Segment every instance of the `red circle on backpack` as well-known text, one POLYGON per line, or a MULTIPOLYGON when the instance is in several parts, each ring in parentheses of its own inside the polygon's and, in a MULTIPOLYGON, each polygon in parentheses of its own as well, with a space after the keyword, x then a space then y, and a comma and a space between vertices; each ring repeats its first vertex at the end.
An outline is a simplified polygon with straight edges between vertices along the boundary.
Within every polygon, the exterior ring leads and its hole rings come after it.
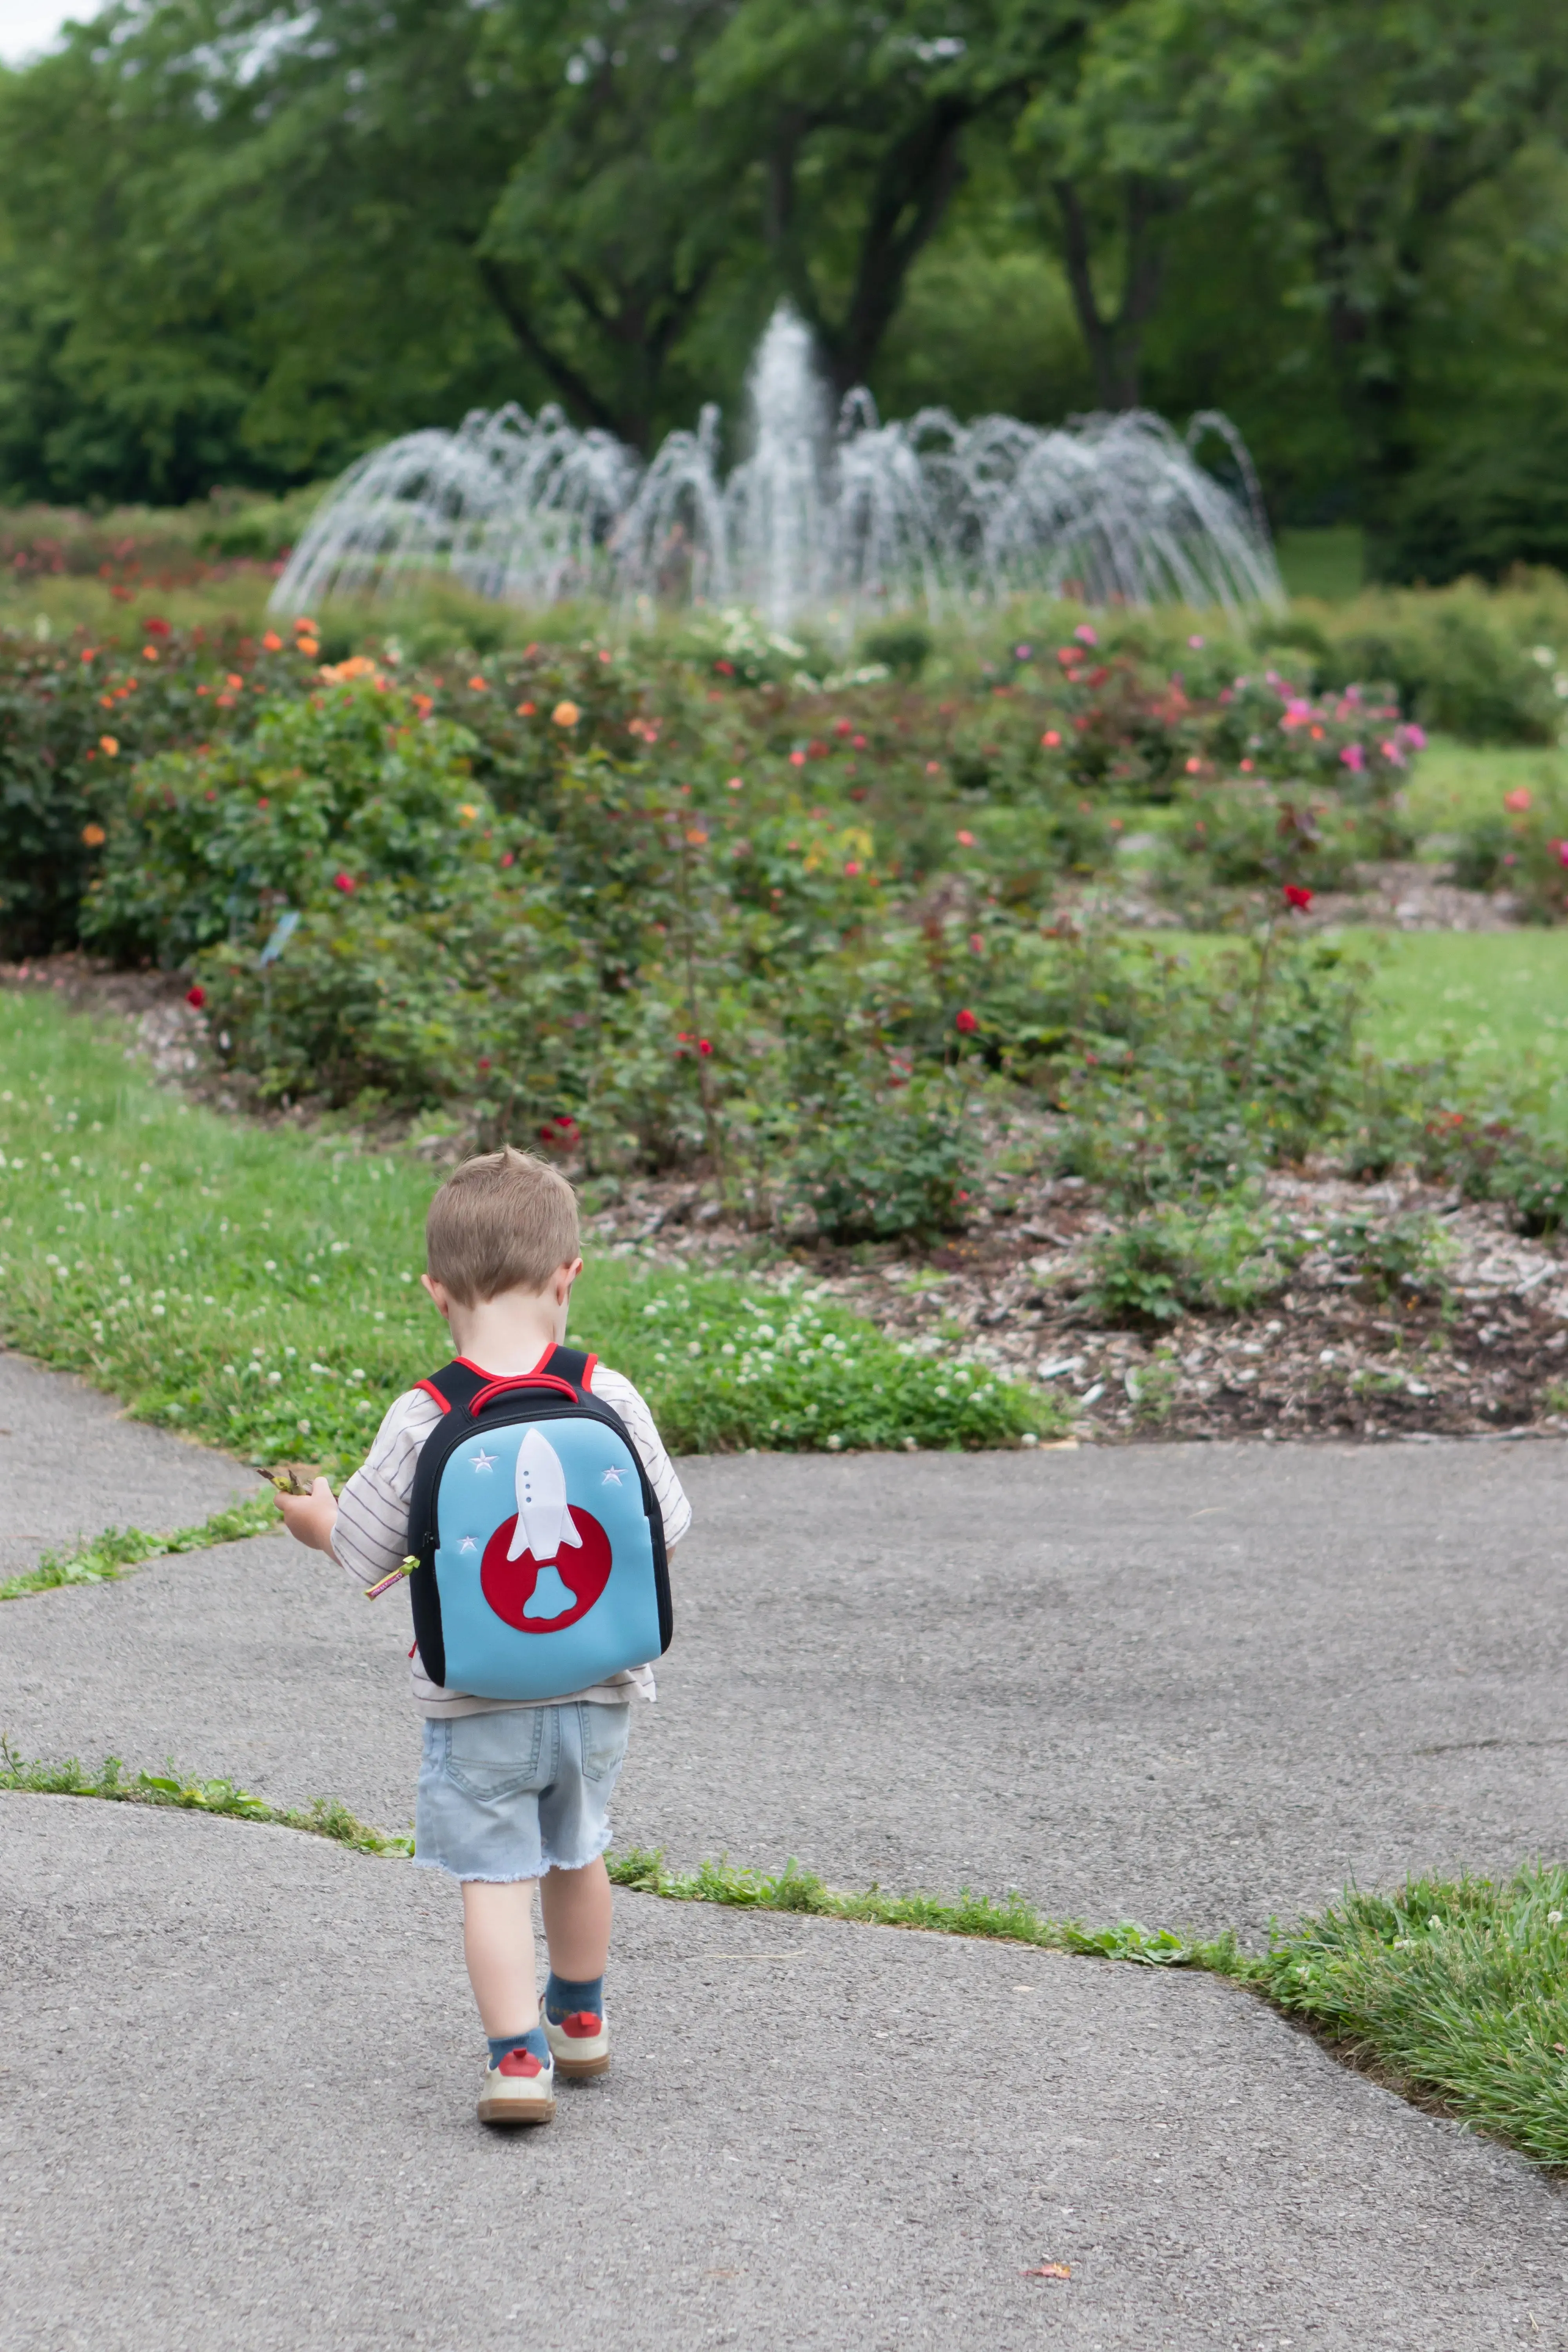
POLYGON ((497 1528, 486 1546, 481 1565, 481 1589, 488 1604, 506 1623, 524 1633, 547 1633, 565 1629, 584 1617, 601 1597, 609 1578, 613 1552, 607 1533, 592 1513, 569 1506, 569 1517, 582 1541, 577 1547, 563 1544, 551 1561, 540 1562, 526 1549, 512 1560, 507 1555, 518 1522, 515 1514, 497 1528), (552 1570, 573 1597, 573 1604, 555 1616, 525 1613, 545 1570, 552 1570))

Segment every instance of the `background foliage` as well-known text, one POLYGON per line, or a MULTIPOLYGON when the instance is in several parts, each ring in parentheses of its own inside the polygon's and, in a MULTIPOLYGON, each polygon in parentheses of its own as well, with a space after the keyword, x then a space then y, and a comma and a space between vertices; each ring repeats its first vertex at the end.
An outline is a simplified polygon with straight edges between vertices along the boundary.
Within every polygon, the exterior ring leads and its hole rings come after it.
POLYGON ((303 15, 262 0, 119 0, 47 58, 0 80, 0 487, 14 499, 189 500, 217 483, 280 488, 321 478, 376 438, 517 396, 647 445, 713 395, 737 418, 746 355, 780 291, 808 317, 837 384, 867 380, 891 411, 935 398, 1052 421, 1086 405, 1226 406, 1254 446, 1279 523, 1361 522, 1377 571, 1428 580, 1568 558, 1568 214, 1560 32, 1549 0, 1089 0, 1070 9, 1031 0, 327 0, 303 15))

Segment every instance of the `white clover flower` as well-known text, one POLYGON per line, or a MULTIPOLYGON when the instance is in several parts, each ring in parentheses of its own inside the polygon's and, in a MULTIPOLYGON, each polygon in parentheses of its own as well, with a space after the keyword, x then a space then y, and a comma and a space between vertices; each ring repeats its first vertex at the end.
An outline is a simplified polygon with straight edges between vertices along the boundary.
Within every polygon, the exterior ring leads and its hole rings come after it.
POLYGON ((282 1374, 279 1370, 274 1370, 268 1372, 266 1377, 268 1384, 275 1386, 281 1384, 282 1374))

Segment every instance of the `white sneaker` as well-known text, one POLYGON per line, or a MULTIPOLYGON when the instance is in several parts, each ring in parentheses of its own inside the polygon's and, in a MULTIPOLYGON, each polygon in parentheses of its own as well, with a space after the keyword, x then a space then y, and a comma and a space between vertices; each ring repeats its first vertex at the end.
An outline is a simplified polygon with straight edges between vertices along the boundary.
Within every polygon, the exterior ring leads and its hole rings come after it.
POLYGON ((610 2066, 607 2017, 585 2011, 569 2014, 557 2023, 545 2015, 542 2020, 556 2070, 563 2080, 584 2079, 604 2074, 610 2066))
POLYGON ((521 2046, 506 2053, 498 2064, 488 2065, 478 2106, 478 2119, 486 2124, 516 2125, 547 2123, 555 2116, 554 2068, 542 2063, 531 2051, 521 2046))

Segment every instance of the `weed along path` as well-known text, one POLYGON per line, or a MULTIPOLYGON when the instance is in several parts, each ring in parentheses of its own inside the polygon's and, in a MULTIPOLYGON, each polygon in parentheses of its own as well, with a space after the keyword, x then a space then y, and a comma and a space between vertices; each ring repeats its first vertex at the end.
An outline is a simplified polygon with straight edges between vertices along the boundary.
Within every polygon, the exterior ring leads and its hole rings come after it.
POLYGON ((7 2227, 0 2251, 7 2344, 23 2352, 79 2341, 134 2352, 351 2352, 513 2344, 591 2352, 605 2345, 795 2347, 1157 2352, 1291 2343, 1345 2352, 1559 2343, 1562 2200, 1519 2161, 1350 2074, 1233 1985, 967 1941, 622 1896, 616 1970, 620 2055, 610 2077, 566 2095, 549 2134, 521 2142, 489 2138, 471 2121, 474 2053, 451 1895, 382 1863, 280 1830, 61 1798, 12 1796, 0 1808, 0 1988, 9 2073, 7 2227), (1068 2280, 1021 2275, 1055 2262, 1068 2280))
MULTIPOLYGON (((455 2352, 479 2339, 576 2347, 1062 2345, 1068 2352, 1558 2344, 1563 2197, 1521 2159, 1352 2073, 1235 1982, 982 1940, 620 1894, 617 2067, 527 2146, 488 2138, 471 2121, 478 2059, 451 1890, 405 1865, 262 1822, 13 1791, 0 1797, 0 1996, 10 2226, 0 2247, 7 2346, 45 2352, 77 2336, 128 2352, 379 2352, 390 2339, 455 2352)), ((1555 1448, 1447 1444, 1405 1448, 1165 1447, 1112 1454, 709 1458, 683 1465, 699 1521, 677 1561, 678 1638, 634 1739, 616 1842, 773 1868, 790 1853, 837 1885, 1024 1892, 1045 1912, 1243 1929, 1408 1870, 1560 1852, 1568 1758, 1554 1707, 1565 1644, 1552 1545, 1555 1448)), ((279 1807, 328 1798, 393 1832, 407 1825, 417 1739, 405 1696, 405 1605, 366 1602, 315 1557, 270 1537, 155 1559, 122 1578, 0 1604, 0 1727, 21 1755, 230 1777, 279 1807)), ((75 1477, 82 1526, 124 1516, 118 1456, 84 1444, 75 1477)), ((43 1426, 58 1383, 12 1359, 3 1367, 43 1426)), ((110 1423, 155 1488, 170 1440, 110 1423)), ((0 1518, 21 1519, 26 1474, 7 1466, 0 1518)), ((165 1525, 196 1516, 205 1491, 172 1503, 165 1525)))

